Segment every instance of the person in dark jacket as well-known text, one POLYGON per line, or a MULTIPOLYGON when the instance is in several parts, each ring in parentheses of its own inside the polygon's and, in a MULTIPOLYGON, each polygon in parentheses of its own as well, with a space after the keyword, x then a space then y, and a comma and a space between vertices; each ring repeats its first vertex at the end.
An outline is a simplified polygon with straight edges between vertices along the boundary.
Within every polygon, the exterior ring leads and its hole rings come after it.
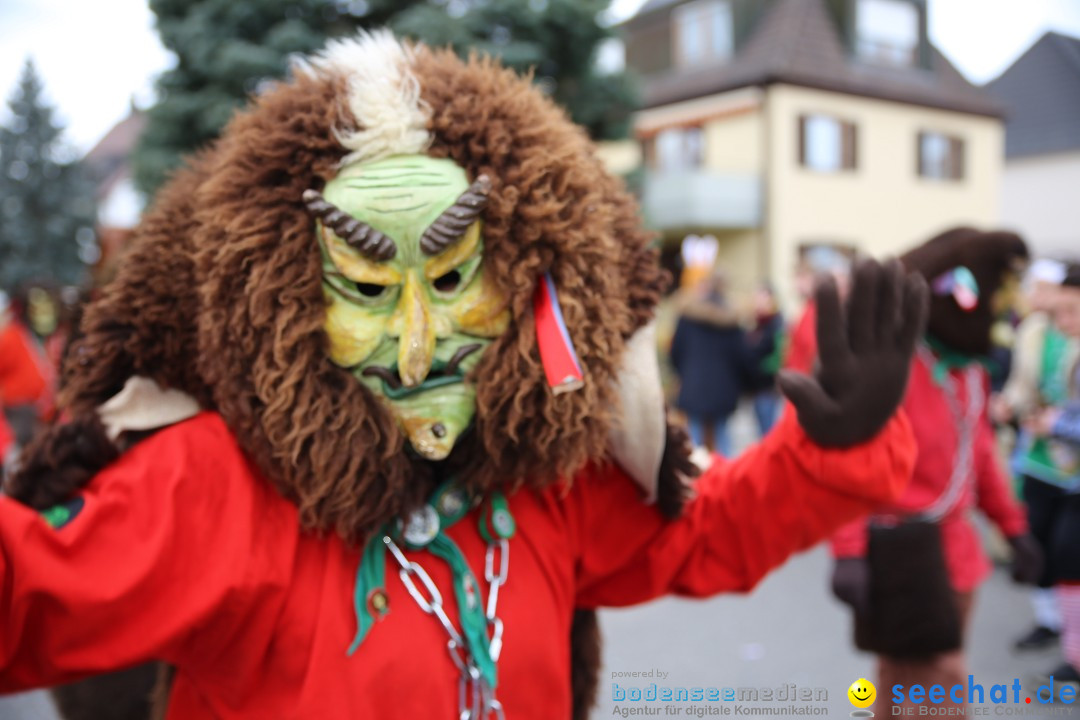
POLYGON ((733 455, 727 423, 735 410, 746 382, 749 369, 749 355, 744 331, 739 324, 735 313, 727 301, 722 277, 714 274, 697 288, 695 297, 689 301, 681 311, 672 343, 670 356, 672 365, 680 380, 680 388, 676 405, 686 414, 692 440, 696 445, 709 447, 727 457, 733 455))
POLYGON ((750 366, 747 381, 747 389, 752 396, 755 415, 761 437, 766 435, 778 418, 782 400, 776 386, 776 375, 781 367, 784 353, 785 325, 783 317, 778 310, 774 291, 769 283, 763 282, 756 290, 754 296, 754 326, 747 334, 748 353, 750 366))

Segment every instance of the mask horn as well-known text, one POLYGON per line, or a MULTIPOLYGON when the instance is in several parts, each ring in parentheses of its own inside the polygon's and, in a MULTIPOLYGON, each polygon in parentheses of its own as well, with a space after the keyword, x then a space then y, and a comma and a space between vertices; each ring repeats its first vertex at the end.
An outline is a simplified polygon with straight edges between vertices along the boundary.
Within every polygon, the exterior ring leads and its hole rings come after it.
POLYGON ((311 216, 320 221, 351 247, 372 260, 380 262, 392 259, 396 253, 396 246, 388 237, 357 219, 352 217, 328 201, 316 190, 311 189, 304 191, 302 196, 305 206, 311 216))

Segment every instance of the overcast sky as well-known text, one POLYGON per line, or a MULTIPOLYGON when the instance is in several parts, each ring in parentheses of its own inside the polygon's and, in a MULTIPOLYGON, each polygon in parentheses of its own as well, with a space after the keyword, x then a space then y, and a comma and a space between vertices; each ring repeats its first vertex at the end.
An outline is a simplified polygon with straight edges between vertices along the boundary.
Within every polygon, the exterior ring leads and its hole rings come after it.
MULTIPOLYGON (((146 0, 0 0, 0 96, 7 99, 15 85, 24 59, 31 55, 45 81, 46 91, 68 129, 68 139, 80 152, 89 149, 114 123, 125 117, 133 97, 142 106, 153 99, 153 77, 171 65, 171 58, 158 41, 146 0)), ((982 83, 996 76, 1048 29, 1080 37, 1080 0, 929 0, 931 40, 974 82, 982 83)), ((620 18, 631 15, 644 0, 613 0, 612 13, 620 18)), ((5 103, 0 120, 7 116, 5 103)))

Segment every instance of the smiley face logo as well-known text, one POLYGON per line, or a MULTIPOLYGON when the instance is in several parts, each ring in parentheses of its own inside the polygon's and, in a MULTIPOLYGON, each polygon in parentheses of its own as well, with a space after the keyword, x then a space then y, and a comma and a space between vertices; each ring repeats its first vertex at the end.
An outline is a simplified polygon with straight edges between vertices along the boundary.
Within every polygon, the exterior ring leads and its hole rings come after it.
POLYGON ((873 703, 876 697, 876 689, 874 685, 864 678, 860 678, 848 688, 848 697, 853 706, 857 708, 867 708, 873 703))

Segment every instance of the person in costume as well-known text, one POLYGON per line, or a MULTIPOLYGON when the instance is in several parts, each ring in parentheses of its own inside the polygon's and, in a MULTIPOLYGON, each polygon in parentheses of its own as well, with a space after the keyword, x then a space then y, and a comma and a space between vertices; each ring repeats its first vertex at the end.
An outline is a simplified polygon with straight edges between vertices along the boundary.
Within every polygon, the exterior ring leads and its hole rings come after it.
POLYGON ((1024 242, 1015 234, 959 228, 940 234, 901 257, 905 267, 926 277, 932 290, 927 333, 916 354, 903 406, 916 432, 918 455, 912 482, 897 502, 843 528, 831 539, 836 561, 833 577, 834 592, 855 609, 855 644, 878 655, 879 713, 888 715, 894 711, 890 689, 896 685, 949 686, 967 681, 962 638, 977 587, 991 569, 967 514, 976 506, 993 521, 1012 545, 1014 578, 1031 584, 1040 572, 1041 555, 1037 544, 1029 533, 1024 511, 1014 498, 996 457, 995 439, 986 408, 990 384, 983 359, 987 356, 998 295, 1028 255, 1024 242))
MULTIPOLYGON (((1080 356, 1080 343, 1064 335, 1054 325, 1053 312, 1067 268, 1062 262, 1045 259, 1033 262, 1026 275, 1028 314, 1017 328, 1013 367, 1009 380, 991 408, 993 419, 1001 423, 1017 424, 1041 412, 1044 408, 1063 404, 1067 397, 1068 371, 1080 356)), ((1052 457, 1048 454, 1046 440, 1033 441, 1030 435, 1021 433, 1012 464, 1022 483, 1022 492, 1033 534, 1047 555, 1054 522, 1062 492, 1059 483, 1063 478, 1052 457)), ((1056 643, 1060 636, 1061 618, 1054 589, 1053 560, 1048 555, 1043 572, 1031 595, 1036 625, 1014 643, 1017 650, 1040 649, 1056 643)))
POLYGON ((914 436, 898 407, 924 317, 926 286, 895 263, 863 265, 846 315, 832 283, 817 291, 821 364, 814 375, 787 374, 779 381, 792 406, 764 442, 733 463, 717 459, 685 493, 693 469, 684 435, 665 420, 649 324, 666 280, 630 195, 603 168, 585 134, 531 84, 486 58, 465 60, 378 34, 336 44, 300 65, 290 81, 265 92, 158 195, 113 283, 89 306, 66 369, 63 404, 69 419, 33 441, 0 516, 0 693, 64 682, 154 659, 173 667, 167 718, 584 718, 596 681, 595 607, 628 605, 671 593, 692 596, 747 590, 786 558, 902 492, 915 461, 914 436))
POLYGON ((804 304, 801 313, 790 329, 783 364, 785 368, 806 372, 811 370, 817 352, 816 333, 817 316, 813 296, 814 281, 822 272, 834 278, 843 298, 850 280, 851 259, 847 253, 835 247, 825 245, 808 248, 800 260, 795 273, 795 288, 799 298, 804 304))
MULTIPOLYGON (((1064 390, 1058 401, 1038 408, 1025 419, 1025 430, 1043 449, 1043 477, 1050 480, 1051 488, 1043 488, 1045 501, 1040 507, 1042 514, 1032 516, 1033 526, 1037 519, 1045 544, 1047 562, 1061 609, 1062 647, 1066 661, 1049 672, 1052 682, 1080 684, 1080 362, 1075 355, 1059 365, 1060 375, 1057 380, 1064 390), (1056 471, 1053 475, 1045 474, 1047 464, 1056 471)), ((1080 264, 1068 267, 1053 305, 1054 324, 1064 337, 1074 343, 1080 341, 1080 264)))
POLYGON ((24 445, 33 433, 42 415, 46 413, 51 402, 51 374, 35 339, 13 312, 6 294, 0 291, 0 409, 4 414, 4 423, 13 437, 13 445, 24 445))

